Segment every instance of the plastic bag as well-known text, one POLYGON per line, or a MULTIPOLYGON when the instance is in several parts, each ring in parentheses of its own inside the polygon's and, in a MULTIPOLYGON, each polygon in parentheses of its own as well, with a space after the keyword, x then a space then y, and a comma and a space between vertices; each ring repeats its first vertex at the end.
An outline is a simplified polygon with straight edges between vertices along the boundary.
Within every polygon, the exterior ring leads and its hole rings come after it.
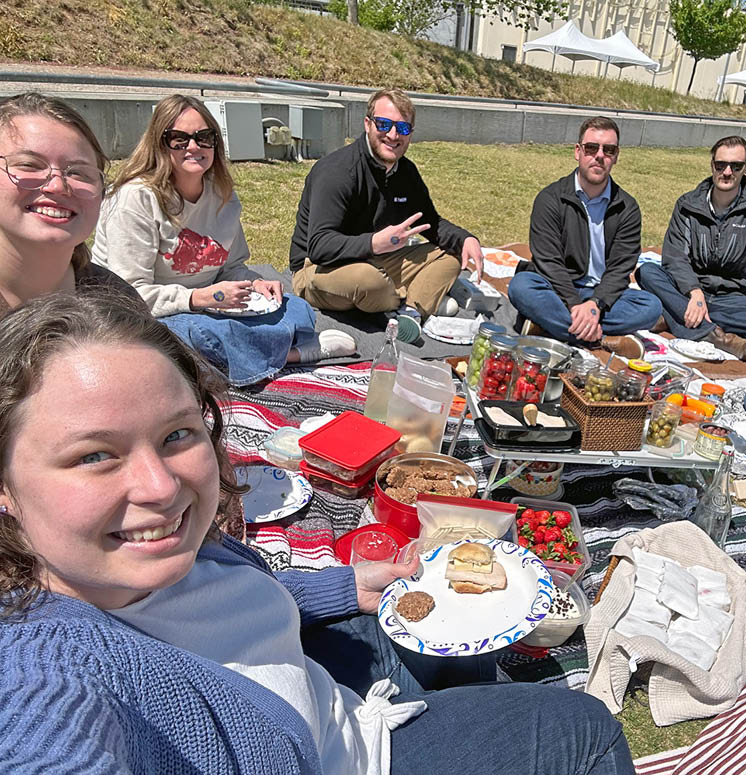
POLYGON ((629 478, 622 478, 613 483, 612 489, 616 497, 635 510, 644 510, 652 512, 661 521, 687 519, 695 509, 698 498, 698 493, 696 489, 683 484, 667 485, 654 484, 629 478))

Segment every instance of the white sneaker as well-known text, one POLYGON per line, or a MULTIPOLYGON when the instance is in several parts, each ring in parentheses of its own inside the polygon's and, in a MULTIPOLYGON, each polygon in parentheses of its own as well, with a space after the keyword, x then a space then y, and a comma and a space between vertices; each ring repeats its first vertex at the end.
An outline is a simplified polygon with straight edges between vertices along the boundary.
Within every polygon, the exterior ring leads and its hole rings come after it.
POLYGON ((458 314, 459 308, 458 302, 452 297, 446 294, 436 310, 436 316, 446 316, 450 317, 458 314))
POLYGON ((357 350, 355 339, 344 331, 329 329, 317 334, 311 341, 295 347, 299 353, 299 363, 314 363, 321 360, 339 357, 345 357, 353 355, 357 350))

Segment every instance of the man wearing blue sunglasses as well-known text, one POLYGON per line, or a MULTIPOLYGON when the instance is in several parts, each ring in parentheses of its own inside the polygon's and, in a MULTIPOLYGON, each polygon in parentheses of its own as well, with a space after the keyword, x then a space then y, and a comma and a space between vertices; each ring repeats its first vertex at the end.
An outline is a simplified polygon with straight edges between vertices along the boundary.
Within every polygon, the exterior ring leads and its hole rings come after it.
POLYGON ((483 259, 479 239, 439 215, 415 164, 405 157, 414 128, 415 108, 407 96, 397 88, 378 91, 368 101, 363 133, 355 142, 318 161, 307 176, 297 215, 289 258, 294 292, 318 308, 337 311, 358 309, 365 312, 397 312, 399 316, 399 337, 405 341, 415 341, 420 335, 419 320, 433 314, 446 312, 448 291, 461 270, 471 262, 481 276, 483 259), (427 241, 409 245, 410 239, 420 234, 427 241))

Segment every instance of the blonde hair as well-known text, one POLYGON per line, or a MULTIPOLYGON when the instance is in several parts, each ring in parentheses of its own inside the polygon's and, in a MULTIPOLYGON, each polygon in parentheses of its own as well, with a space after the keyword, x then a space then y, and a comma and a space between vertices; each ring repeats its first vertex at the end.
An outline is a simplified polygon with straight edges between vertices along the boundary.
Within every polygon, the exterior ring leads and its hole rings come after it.
MULTIPOLYGON (((35 115, 47 118, 69 126, 78 131, 92 147, 98 168, 103 172, 107 170, 109 161, 91 128, 79 113, 60 99, 43 95, 35 92, 26 92, 0 100, 0 129, 12 130, 14 120, 19 117, 35 115)), ((90 251, 84 241, 74 248, 71 259, 74 269, 78 270, 87 264, 90 258, 90 251)))
POLYGON ((382 89, 377 91, 370 96, 367 105, 366 116, 370 119, 374 118, 375 105, 379 100, 384 98, 389 99, 402 116, 414 126, 415 120, 415 106, 405 92, 397 88, 392 89, 382 89))
POLYGON ((155 195, 160 207, 173 223, 177 223, 184 206, 184 199, 174 185, 172 176, 173 170, 170 153, 163 139, 164 132, 171 128, 181 114, 188 109, 194 109, 202 116, 208 127, 214 131, 217 139, 214 151, 214 162, 204 176, 211 181, 214 189, 221 199, 221 208, 231 197, 235 186, 228 168, 223 140, 219 125, 202 101, 194 97, 175 94, 161 100, 156 106, 148 126, 133 152, 118 171, 108 195, 113 195, 122 185, 139 178, 155 195))

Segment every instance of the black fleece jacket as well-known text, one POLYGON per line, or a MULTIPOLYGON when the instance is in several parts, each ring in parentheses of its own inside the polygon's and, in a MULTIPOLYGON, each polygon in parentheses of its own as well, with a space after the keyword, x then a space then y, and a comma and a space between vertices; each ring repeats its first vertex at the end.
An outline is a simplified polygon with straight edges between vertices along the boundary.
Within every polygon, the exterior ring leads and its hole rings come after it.
POLYGON ((711 177, 701 182, 696 189, 681 196, 675 206, 664 241, 662 255, 662 267, 671 275, 680 293, 687 294, 695 288, 701 288, 705 293, 720 294, 735 292, 746 293, 746 195, 743 184, 735 204, 720 218, 716 218, 711 211, 707 198, 712 182, 711 177))
MULTIPOLYGON (((574 172, 542 189, 535 199, 530 224, 530 245, 533 261, 520 264, 517 271, 530 270, 536 271, 548 280, 569 309, 582 301, 573 283, 587 275, 590 259, 590 232, 586 211, 575 191, 574 172)), ((634 269, 640 253, 641 229, 641 214, 636 200, 611 180, 610 199, 604 221, 605 255, 605 271, 593 294, 609 308, 629 285, 629 275, 634 269)))
POLYGON ((289 267, 294 272, 302 269, 306 256, 316 265, 331 266, 372 259, 371 241, 373 234, 386 226, 398 224, 417 212, 424 214, 418 223, 430 223, 430 229, 422 233, 425 238, 448 253, 460 257, 464 241, 470 233, 439 216, 415 164, 405 157, 399 159, 396 171, 387 178, 384 168, 376 164, 368 151, 365 133, 353 143, 337 150, 316 162, 307 177, 296 216, 296 224, 291 243, 289 267))

